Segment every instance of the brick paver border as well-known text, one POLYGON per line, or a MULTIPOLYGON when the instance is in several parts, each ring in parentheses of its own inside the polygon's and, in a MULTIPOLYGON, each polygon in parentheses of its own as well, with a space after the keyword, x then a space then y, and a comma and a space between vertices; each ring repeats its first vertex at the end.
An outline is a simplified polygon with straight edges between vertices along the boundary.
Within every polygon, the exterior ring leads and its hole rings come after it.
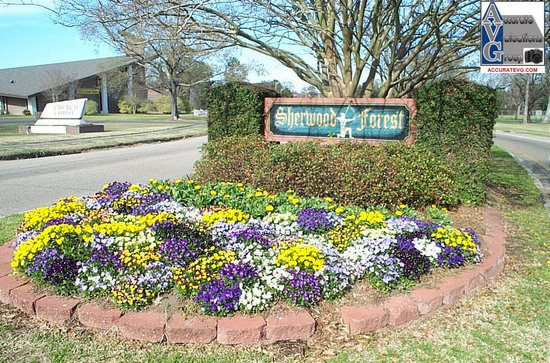
MULTIPOLYGON (((150 342, 169 341, 169 343, 190 344, 206 344, 214 341, 228 345, 250 345, 267 344, 282 341, 307 340, 315 334, 316 322, 307 310, 298 310, 282 314, 273 314, 266 317, 259 315, 238 315, 227 318, 217 318, 201 316, 185 317, 178 315, 167 317, 162 314, 149 311, 124 313, 117 309, 101 307, 88 302, 39 293, 33 290, 33 285, 26 279, 11 275, 6 270, 13 253, 10 242, 0 247, 0 302, 13 305, 25 313, 65 326, 74 321, 90 329, 118 329, 125 338, 150 342)), ((505 235, 500 212, 496 209, 488 208, 483 210, 483 218, 487 229, 483 239, 487 252, 484 261, 470 269, 459 271, 455 276, 444 278, 433 288, 419 287, 408 293, 386 298, 382 303, 353 306, 345 306, 340 309, 341 320, 351 334, 358 334, 370 332, 389 326, 396 326, 408 323, 422 316, 430 315, 440 308, 450 306, 479 288, 483 287, 502 273, 505 260, 505 235)))

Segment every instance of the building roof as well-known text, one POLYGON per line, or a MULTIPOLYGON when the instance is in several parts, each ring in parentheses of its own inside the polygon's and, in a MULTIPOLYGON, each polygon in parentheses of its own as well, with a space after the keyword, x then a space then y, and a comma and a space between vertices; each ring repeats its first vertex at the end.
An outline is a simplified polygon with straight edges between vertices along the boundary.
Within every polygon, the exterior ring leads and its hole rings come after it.
POLYGON ((113 57, 60 63, 21 67, 4 69, 0 69, 0 95, 22 98, 26 98, 46 90, 69 83, 73 81, 83 79, 136 62, 132 59, 124 56, 113 57))

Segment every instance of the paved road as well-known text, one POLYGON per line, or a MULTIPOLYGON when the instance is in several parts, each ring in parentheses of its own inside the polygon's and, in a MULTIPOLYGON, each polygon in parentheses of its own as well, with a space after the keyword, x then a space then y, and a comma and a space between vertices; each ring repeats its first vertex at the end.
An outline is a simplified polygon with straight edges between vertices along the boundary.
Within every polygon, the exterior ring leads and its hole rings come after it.
POLYGON ((163 179, 183 177, 193 172, 193 163, 200 158, 200 146, 207 141, 205 136, 164 143, 138 145, 131 147, 96 151, 78 154, 10 161, 0 161, 0 216, 23 212, 34 208, 53 204, 60 198, 70 195, 90 195, 101 189, 104 184, 115 180, 146 184, 150 178, 163 179))
POLYGON ((524 167, 528 169, 533 177, 537 180, 538 187, 544 195, 547 209, 550 214, 550 138, 522 135, 510 133, 496 132, 494 138, 495 144, 505 149, 516 157, 524 167))

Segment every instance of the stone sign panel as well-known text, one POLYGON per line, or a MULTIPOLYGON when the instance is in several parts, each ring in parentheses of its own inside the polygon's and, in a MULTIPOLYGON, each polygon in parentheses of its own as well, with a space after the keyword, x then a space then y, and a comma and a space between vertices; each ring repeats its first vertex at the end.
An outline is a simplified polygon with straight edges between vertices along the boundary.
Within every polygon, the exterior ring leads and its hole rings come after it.
POLYGON ((87 101, 86 97, 81 99, 69 100, 60 102, 48 103, 43 110, 39 120, 34 125, 55 126, 73 126, 87 124, 82 119, 87 101))
POLYGON ((35 124, 24 131, 32 133, 57 134, 74 134, 92 132, 104 132, 104 126, 91 124, 86 122, 82 118, 84 113, 87 100, 86 98, 51 103, 47 104, 35 124))
POLYGON ((411 132, 413 126, 412 122, 416 109, 414 99, 387 99, 313 98, 266 98, 265 103, 265 111, 266 117, 265 132, 267 140, 278 141, 300 141, 321 140, 330 142, 334 141, 349 140, 375 142, 404 140, 410 143, 414 142, 411 132))

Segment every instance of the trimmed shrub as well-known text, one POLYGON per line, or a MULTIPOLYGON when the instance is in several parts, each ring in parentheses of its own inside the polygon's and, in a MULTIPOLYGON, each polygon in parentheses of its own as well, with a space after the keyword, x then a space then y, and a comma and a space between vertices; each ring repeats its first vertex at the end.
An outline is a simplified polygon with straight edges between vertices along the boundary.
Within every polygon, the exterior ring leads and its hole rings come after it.
POLYGON ((460 199, 463 202, 479 203, 484 199, 486 187, 488 181, 490 150, 492 143, 492 133, 497 115, 497 93, 494 89, 463 80, 445 80, 429 83, 419 88, 415 93, 418 111, 416 117, 417 129, 416 142, 431 151, 441 160, 448 163, 450 169, 454 170, 460 199))
POLYGON ((276 97, 279 95, 273 90, 249 85, 233 83, 227 83, 211 89, 208 96, 208 136, 209 140, 214 140, 232 135, 239 136, 263 134, 264 130, 264 99, 267 97, 276 97))
POLYGON ((98 112, 98 103, 93 100, 88 100, 86 103, 85 109, 84 112, 85 115, 96 115, 98 112))
POLYGON ((280 144, 271 143, 258 136, 237 137, 233 136, 210 142, 203 147, 203 158, 196 165, 196 177, 202 182, 218 182, 222 181, 241 182, 275 192, 285 191, 291 189, 303 197, 333 197, 336 202, 344 204, 353 204, 363 207, 377 205, 394 206, 398 204, 405 204, 416 207, 422 207, 433 204, 453 206, 457 205, 456 187, 452 171, 430 151, 420 146, 401 143, 387 143, 375 146, 365 143, 357 143, 347 142, 330 145, 308 142, 280 144))

